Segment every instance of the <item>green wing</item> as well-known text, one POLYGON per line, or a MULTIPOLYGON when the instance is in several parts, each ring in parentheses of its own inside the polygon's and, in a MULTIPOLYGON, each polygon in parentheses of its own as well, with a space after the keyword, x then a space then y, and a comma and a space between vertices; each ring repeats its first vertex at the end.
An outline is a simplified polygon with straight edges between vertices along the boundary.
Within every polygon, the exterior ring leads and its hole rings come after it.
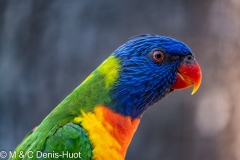
MULTIPOLYGON (((92 150, 93 150, 91 143, 85 130, 80 126, 76 124, 72 123, 68 123, 57 129, 54 133, 50 135, 45 139, 36 139, 35 143, 43 144, 43 146, 35 148, 42 148, 41 150, 37 150, 31 146, 31 140, 27 143, 29 147, 27 147, 27 150, 23 150, 24 152, 24 156, 21 156, 21 148, 17 151, 18 153, 16 157, 9 158, 12 159, 18 159, 29 160, 27 159, 36 160, 34 159, 41 160, 66 159, 93 160, 92 150), (41 141, 46 141, 42 143, 41 141)), ((33 136, 30 134, 34 134, 34 131, 27 136, 29 137, 33 136)))
MULTIPOLYGON (((58 159, 72 159, 91 160, 92 158, 92 146, 88 137, 88 136, 83 128, 76 124, 70 123, 68 123, 62 127, 57 130, 55 134, 49 137, 46 141, 46 145, 43 151, 43 153, 51 153, 54 151, 56 154, 55 158, 58 159), (58 158, 56 158, 57 154, 60 155, 58 158)), ((47 158, 42 158, 43 160, 47 158)))

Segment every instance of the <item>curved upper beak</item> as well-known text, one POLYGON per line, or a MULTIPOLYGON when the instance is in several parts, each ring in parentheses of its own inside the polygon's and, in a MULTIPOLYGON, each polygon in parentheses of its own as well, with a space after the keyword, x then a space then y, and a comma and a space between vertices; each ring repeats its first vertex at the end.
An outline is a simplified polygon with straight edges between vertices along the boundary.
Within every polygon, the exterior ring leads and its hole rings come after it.
POLYGON ((181 63, 178 68, 177 76, 176 80, 173 85, 172 88, 173 89, 183 89, 187 88, 191 86, 193 86, 192 94, 194 94, 198 89, 201 83, 202 77, 202 75, 200 67, 196 60, 195 60, 191 63, 181 63))

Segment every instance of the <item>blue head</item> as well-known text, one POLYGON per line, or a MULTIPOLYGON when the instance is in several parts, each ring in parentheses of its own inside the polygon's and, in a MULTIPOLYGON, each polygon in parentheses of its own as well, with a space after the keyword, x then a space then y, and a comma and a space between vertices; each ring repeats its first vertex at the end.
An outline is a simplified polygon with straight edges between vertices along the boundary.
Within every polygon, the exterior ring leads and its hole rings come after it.
POLYGON ((142 114, 148 107, 167 95, 168 94, 173 91, 172 87, 177 77, 178 68, 180 64, 187 56, 189 61, 194 58, 190 49, 188 46, 181 42, 172 38, 154 35, 145 35, 133 38, 124 44, 114 51, 113 55, 121 60, 121 68, 119 81, 117 85, 112 89, 111 93, 113 101, 113 109, 117 112, 123 114, 121 115, 130 116, 136 118, 140 117, 142 114))

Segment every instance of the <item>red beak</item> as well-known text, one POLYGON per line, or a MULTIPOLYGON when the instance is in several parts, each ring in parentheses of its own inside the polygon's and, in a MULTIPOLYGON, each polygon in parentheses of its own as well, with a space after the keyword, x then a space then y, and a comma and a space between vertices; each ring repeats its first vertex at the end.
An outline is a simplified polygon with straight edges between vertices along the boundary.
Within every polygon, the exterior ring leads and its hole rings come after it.
POLYGON ((172 89, 184 89, 189 87, 193 85, 193 89, 192 94, 194 94, 198 89, 201 83, 202 75, 200 67, 197 62, 197 61, 194 60, 194 62, 189 64, 187 63, 181 63, 178 69, 177 78, 175 82, 172 87, 172 89))

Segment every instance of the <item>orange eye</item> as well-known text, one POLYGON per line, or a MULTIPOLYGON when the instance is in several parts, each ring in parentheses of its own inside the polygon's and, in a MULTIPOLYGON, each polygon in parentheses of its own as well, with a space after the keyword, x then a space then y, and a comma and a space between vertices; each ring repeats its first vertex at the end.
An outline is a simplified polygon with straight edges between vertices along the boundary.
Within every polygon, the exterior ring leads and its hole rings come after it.
POLYGON ((162 61, 164 58, 164 53, 162 51, 156 50, 158 51, 154 51, 153 56, 153 60, 158 63, 162 61))

